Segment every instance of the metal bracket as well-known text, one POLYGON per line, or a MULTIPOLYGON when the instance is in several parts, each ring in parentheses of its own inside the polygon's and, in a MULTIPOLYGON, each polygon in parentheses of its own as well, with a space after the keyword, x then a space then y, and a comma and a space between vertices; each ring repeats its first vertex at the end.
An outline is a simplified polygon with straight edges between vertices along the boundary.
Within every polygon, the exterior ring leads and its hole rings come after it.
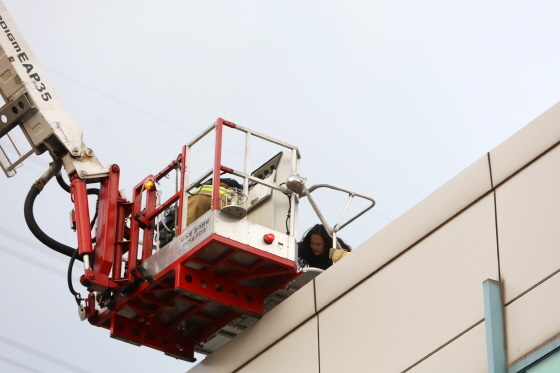
POLYGON ((29 115, 35 112, 35 107, 32 106, 27 97, 26 93, 24 93, 12 101, 6 104, 0 108, 0 139, 15 127, 15 126, 19 124, 26 115, 29 115))
POLYGON ((7 135, 11 142, 19 157, 15 162, 11 162, 3 148, 0 146, 0 165, 7 177, 11 177, 15 175, 15 168, 21 166, 23 161, 32 154, 34 153, 33 149, 24 154, 13 136, 10 135, 10 131, 23 121, 22 120, 36 112, 36 108, 32 106, 25 92, 18 97, 0 108, 0 139, 6 135, 7 135))

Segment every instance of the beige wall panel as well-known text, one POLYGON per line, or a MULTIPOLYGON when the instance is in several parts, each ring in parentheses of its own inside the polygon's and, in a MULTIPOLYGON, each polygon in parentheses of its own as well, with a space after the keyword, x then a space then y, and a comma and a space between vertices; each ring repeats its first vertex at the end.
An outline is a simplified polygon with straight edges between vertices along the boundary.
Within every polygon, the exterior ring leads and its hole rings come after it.
POLYGON ((506 334, 508 357, 508 365, 515 362, 542 345, 560 333, 560 297, 559 293, 560 285, 560 274, 557 274, 507 306, 505 312, 506 334))
POLYGON ((238 373, 319 373, 318 338, 317 323, 317 319, 313 318, 307 322, 252 361, 247 365, 238 371, 238 373))
POLYGON ((490 152, 490 155, 494 185, 498 185, 514 173, 544 152, 560 140, 560 103, 558 103, 524 127, 490 152))
POLYGON ((316 279, 317 287, 317 306, 319 310, 324 307, 360 281, 416 242, 491 189, 490 177, 488 161, 485 155, 378 233, 363 244, 346 257, 316 279))
POLYGON ((408 371, 406 373, 484 373, 488 372, 485 330, 484 321, 466 333, 459 338, 435 353, 408 371))
POLYGON ((459 334, 484 318, 482 284, 486 278, 498 278, 493 195, 489 195, 452 220, 386 267, 319 313, 321 373, 335 373, 345 371, 362 372, 366 366, 368 371, 385 372, 401 372, 459 334), (347 354, 339 353, 346 350, 352 352, 347 354))
POLYGON ((207 357, 201 362, 190 370, 191 373, 231 373, 256 355, 271 345, 309 318, 315 313, 314 285, 310 282, 289 298, 268 313, 257 323, 248 328, 217 351, 207 357))
POLYGON ((508 302, 560 268, 560 146, 551 151, 498 188, 496 193, 501 274, 505 289, 505 301, 508 302))

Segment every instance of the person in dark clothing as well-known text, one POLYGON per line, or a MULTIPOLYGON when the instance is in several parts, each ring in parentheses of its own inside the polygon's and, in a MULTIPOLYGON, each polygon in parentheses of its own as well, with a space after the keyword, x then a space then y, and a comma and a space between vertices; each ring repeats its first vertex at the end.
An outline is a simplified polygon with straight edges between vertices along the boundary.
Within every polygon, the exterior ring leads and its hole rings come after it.
MULTIPOLYGON (((310 267, 319 268, 324 270, 328 268, 333 264, 333 260, 329 256, 329 252, 333 242, 332 238, 328 234, 325 228, 321 224, 317 224, 306 232, 301 242, 298 243, 298 266, 301 268, 310 267)), ((341 239, 337 237, 337 240, 341 248, 347 252, 351 252, 351 247, 348 245, 341 239)))

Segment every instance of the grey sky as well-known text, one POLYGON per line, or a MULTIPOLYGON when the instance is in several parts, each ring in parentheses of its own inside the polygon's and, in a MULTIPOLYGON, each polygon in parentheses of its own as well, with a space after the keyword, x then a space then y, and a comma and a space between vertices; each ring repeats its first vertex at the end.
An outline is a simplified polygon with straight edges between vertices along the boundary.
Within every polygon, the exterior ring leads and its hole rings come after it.
MULTIPOLYGON (((374 209, 339 234, 354 248, 558 101, 560 54, 558 47, 560 2, 554 1, 525 2, 521 1, 271 1, 117 1, 3 0, 65 104, 84 132, 84 141, 104 163, 117 163, 122 169, 121 187, 130 190, 140 179, 165 167, 191 138, 220 117, 299 146, 302 156, 302 173, 311 185, 326 182, 374 197, 378 203, 374 209)), ((3 281, 0 335, 90 372, 156 371, 183 372, 189 365, 144 347, 138 348, 109 338, 109 332, 79 321, 76 306, 65 284, 66 259, 34 242, 23 220, 23 203, 29 187, 43 172, 48 160, 45 156, 29 161, 14 179, 0 178, 0 277, 3 281)), ((76 241, 68 226, 69 199, 53 182, 38 198, 37 215, 43 229, 71 245, 76 241)), ((8 344, 0 337, 0 371, 28 372, 14 362, 41 372, 73 371, 8 344)), ((315 222, 303 200, 300 234, 315 222)), ((336 209, 323 205, 330 217, 336 209)), ((321 200, 330 205, 330 197, 321 200)))

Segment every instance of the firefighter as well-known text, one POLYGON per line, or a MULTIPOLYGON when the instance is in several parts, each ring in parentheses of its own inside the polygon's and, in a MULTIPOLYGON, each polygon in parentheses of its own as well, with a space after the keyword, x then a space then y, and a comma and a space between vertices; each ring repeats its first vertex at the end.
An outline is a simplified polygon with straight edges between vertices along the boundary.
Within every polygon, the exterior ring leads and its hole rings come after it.
MULTIPOLYGON (((212 180, 207 180, 202 187, 194 189, 188 199, 187 221, 187 225, 189 225, 209 210, 211 209, 212 184, 212 180)), ((230 187, 235 188, 242 189, 242 185, 235 180, 230 178, 220 178, 220 196, 228 193, 227 191, 230 187)))

